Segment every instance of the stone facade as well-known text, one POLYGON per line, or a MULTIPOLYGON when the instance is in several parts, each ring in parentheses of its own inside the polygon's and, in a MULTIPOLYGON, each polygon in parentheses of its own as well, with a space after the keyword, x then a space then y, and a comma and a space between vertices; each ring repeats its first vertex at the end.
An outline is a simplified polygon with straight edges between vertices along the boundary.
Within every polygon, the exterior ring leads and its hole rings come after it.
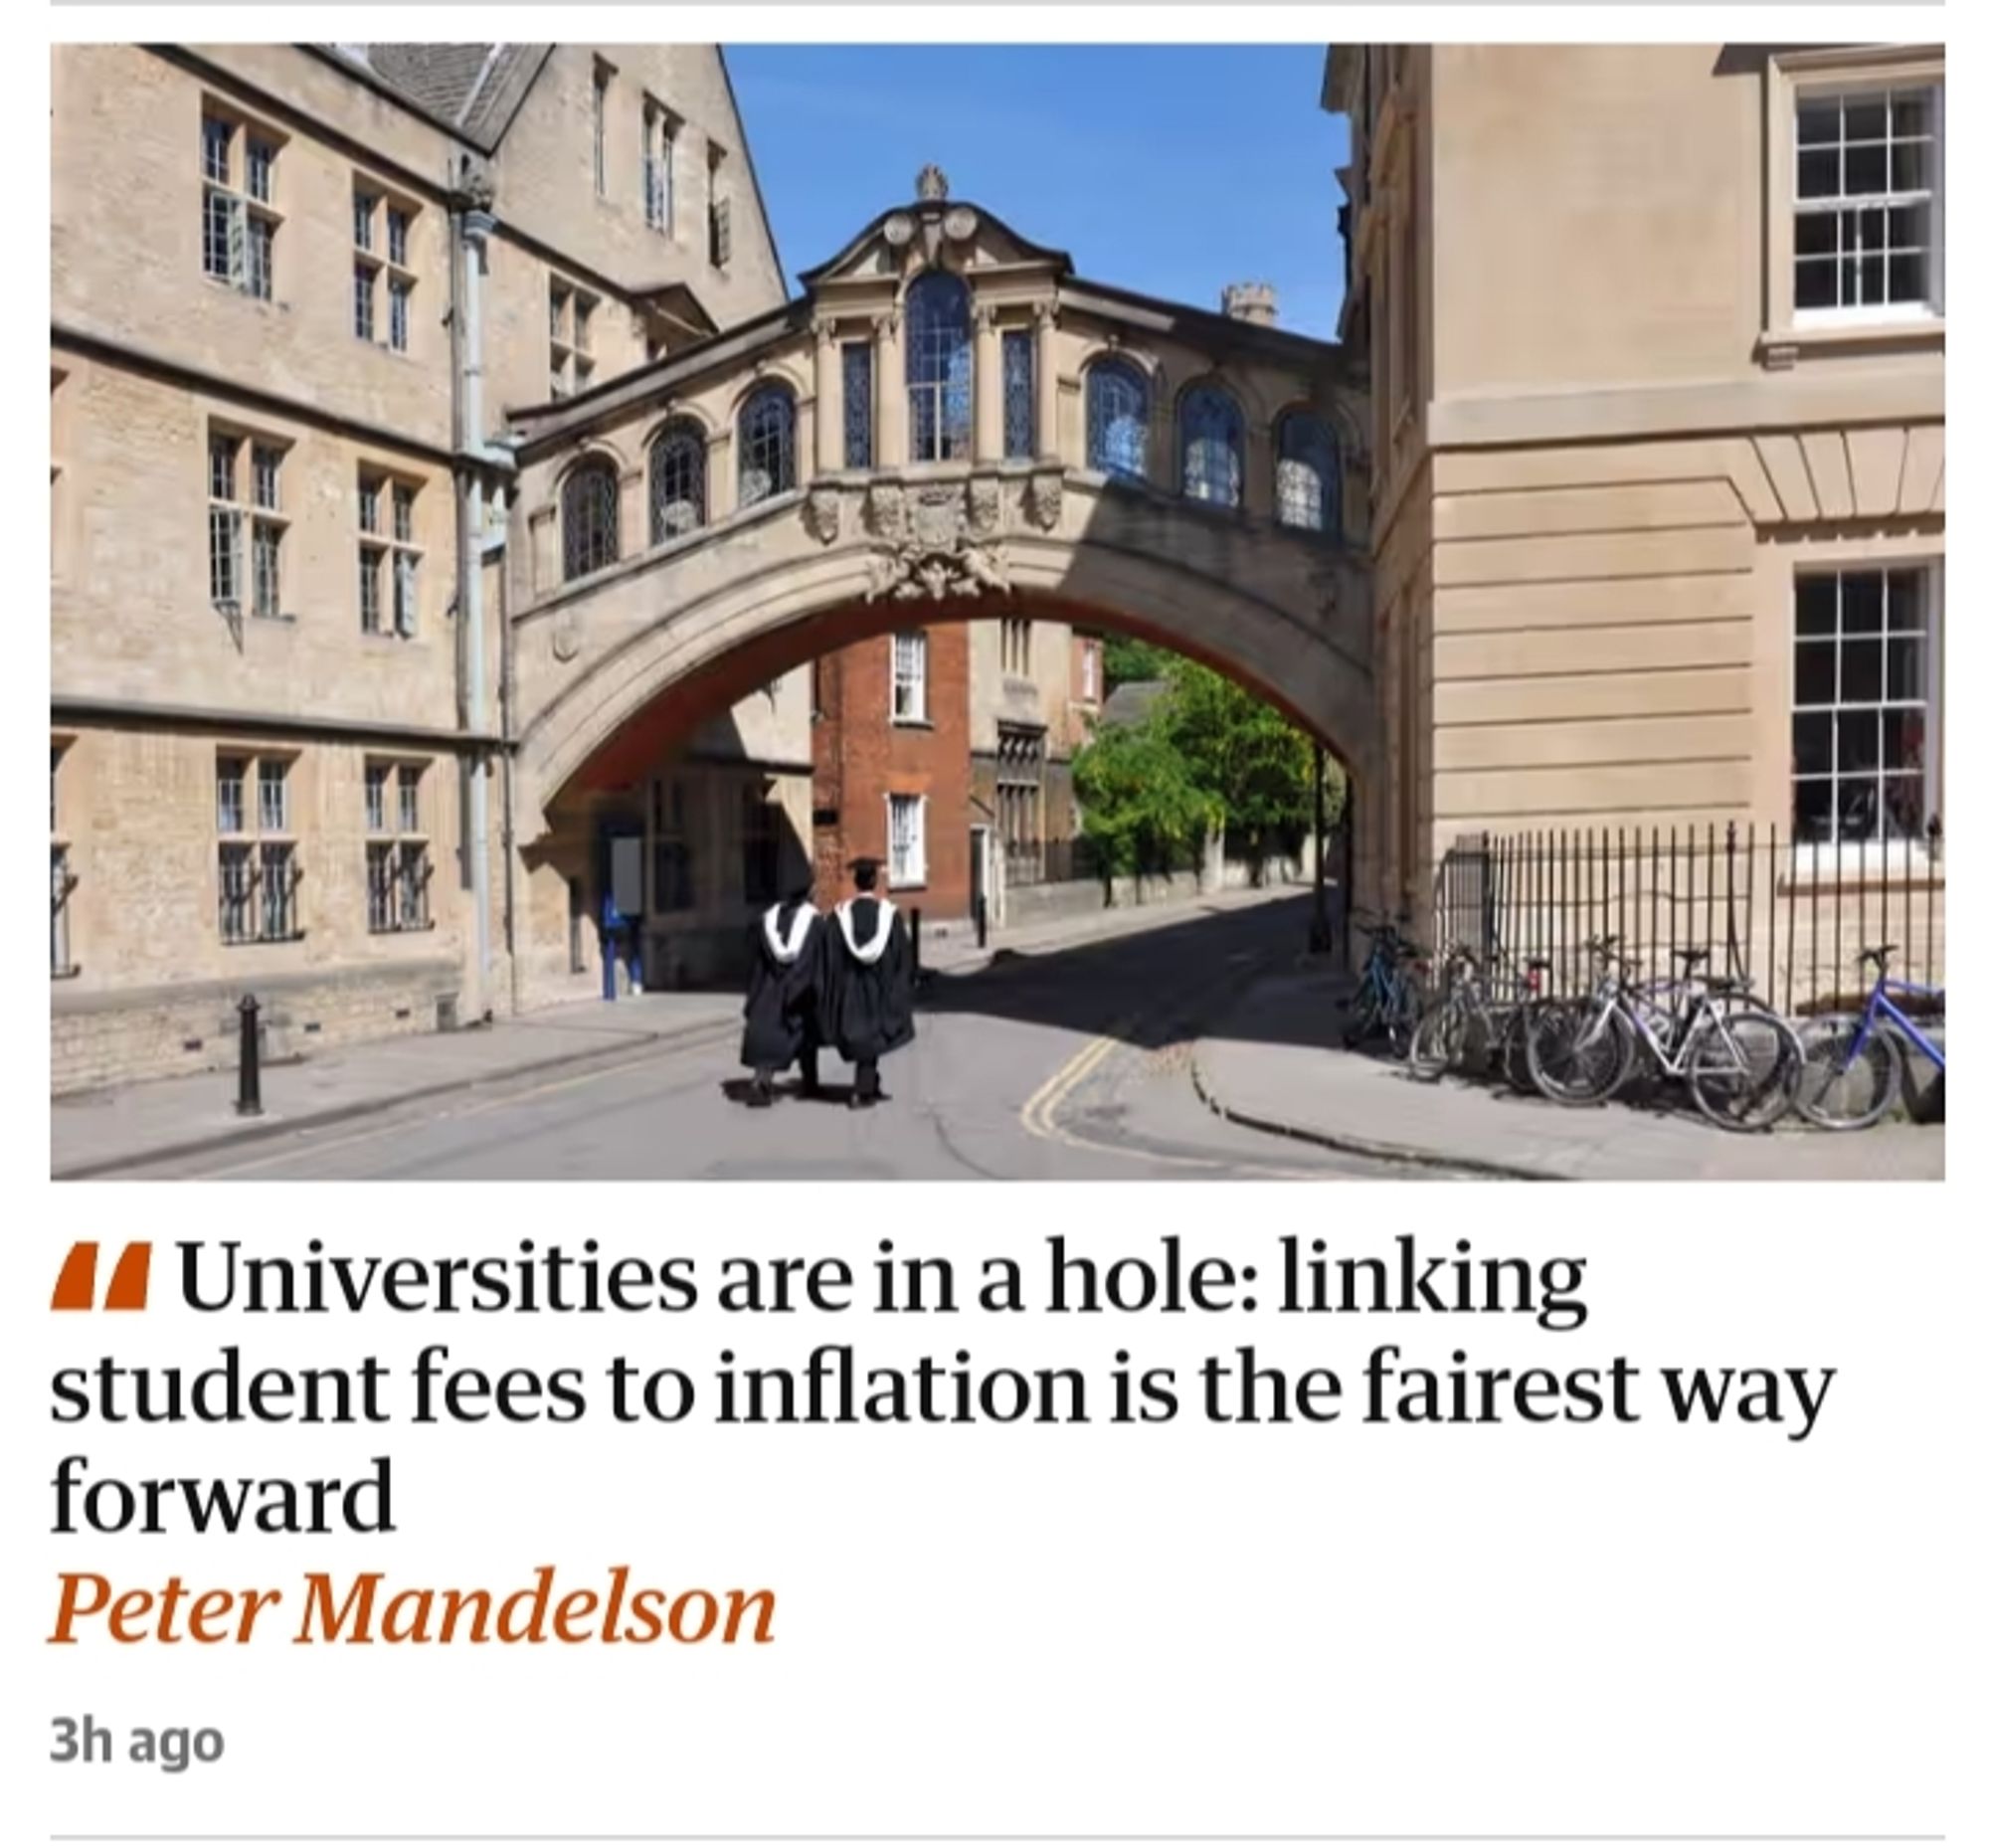
POLYGON ((1446 847, 1466 832, 1752 824, 1832 845, 1870 834, 1880 719, 1847 708, 1882 705, 1892 857, 1918 856, 1940 801, 1940 587, 1944 540, 1944 327, 1939 253, 1942 57, 1937 47, 1442 46, 1335 47, 1326 102, 1354 120, 1346 339, 1368 357, 1372 382, 1376 661, 1390 765, 1380 821, 1387 898, 1421 910, 1446 847), (1906 245, 1921 226, 1928 255, 1795 272, 1800 249, 1877 229, 1835 198, 1871 189, 1866 138, 1875 97, 1881 138, 1896 141, 1894 187, 1921 201, 1891 221, 1906 245), (1914 633, 1880 673, 1847 666, 1835 700, 1798 665, 1837 595, 1858 602, 1882 593, 1914 633), (1872 298, 1818 307, 1842 284, 1872 298))
MULTIPOLYGON (((720 56, 712 47, 369 47, 59 46, 54 57, 52 214, 52 1045, 57 1090, 229 1061, 233 1000, 252 988, 267 1005, 271 1053, 460 1020, 514 1007, 535 945, 506 928, 504 520, 516 465, 497 442, 515 409, 595 386, 781 303, 785 289, 720 56), (644 191, 666 118, 672 138, 668 212, 644 191), (592 306, 558 349, 548 315, 557 288, 592 306), (598 185, 593 114, 597 76, 604 80, 598 185), (714 186, 725 210, 721 253, 710 213, 714 186), (282 786, 261 809, 264 765, 282 786)), ((808 714, 796 693, 784 728, 749 710, 684 743, 703 777, 771 784, 787 830, 807 829, 808 714)), ((599 991, 599 883, 583 868, 584 931, 561 928, 541 990, 599 991)), ((714 857, 738 858, 738 805, 713 797, 714 857)), ((700 925, 732 923, 716 900, 700 925)))

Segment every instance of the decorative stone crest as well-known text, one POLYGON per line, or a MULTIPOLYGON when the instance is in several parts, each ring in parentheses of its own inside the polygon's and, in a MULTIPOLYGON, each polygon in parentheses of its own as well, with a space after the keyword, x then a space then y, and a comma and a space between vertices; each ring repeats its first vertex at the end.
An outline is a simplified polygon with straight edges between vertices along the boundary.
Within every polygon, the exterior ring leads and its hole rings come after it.
POLYGON ((866 601, 982 596, 985 591, 1007 593, 1011 587, 999 545, 985 543, 999 528, 1000 482, 991 477, 962 484, 942 484, 919 488, 909 496, 893 483, 871 488, 868 523, 883 544, 870 560, 866 601))
POLYGON ((583 641, 581 622, 578 606, 569 604, 557 612, 554 618, 551 637, 551 648, 555 659, 563 663, 572 661, 581 651, 583 641))
POLYGON ((864 512, 865 524, 872 535, 889 543, 903 538, 906 530, 903 488, 894 482, 873 482, 868 489, 864 512))
POLYGON ((979 223, 978 216, 972 209, 965 207, 954 207, 945 214, 942 227, 947 240, 956 243, 966 243, 972 240, 978 230, 979 223))
POLYGON ((832 485, 814 484, 810 487, 803 509, 803 517, 808 530, 820 544, 832 544, 839 535, 841 495, 832 485))
POLYGON ((921 201, 944 201, 949 195, 950 188, 946 173, 936 164, 928 163, 918 174, 915 189, 916 197, 921 201))
POLYGON ((908 213, 898 212, 890 215, 885 221, 883 232, 886 242, 893 247, 901 249, 911 243, 915 233, 914 221, 908 213))
POLYGON ((1059 472, 1044 472, 1031 475, 1027 486, 1026 505, 1027 516, 1033 525, 1045 532, 1054 532, 1060 523, 1062 478, 1059 472))
POLYGON ((994 536, 1001 523, 1001 485, 999 479, 992 476, 978 476, 970 479, 967 490, 967 529, 974 538, 984 540, 994 536))

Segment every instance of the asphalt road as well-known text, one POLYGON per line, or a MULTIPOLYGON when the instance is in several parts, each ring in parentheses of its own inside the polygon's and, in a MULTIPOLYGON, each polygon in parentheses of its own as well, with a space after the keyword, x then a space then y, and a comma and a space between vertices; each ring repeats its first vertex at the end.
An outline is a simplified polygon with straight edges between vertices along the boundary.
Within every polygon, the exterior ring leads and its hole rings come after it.
POLYGON ((1187 1052, 1197 1026, 1251 976, 1288 962, 1304 940, 1305 900, 1206 914, 1133 937, 997 964, 972 976, 936 977, 923 995, 916 1041, 883 1064, 887 1103, 859 1114, 843 1102, 848 1073, 830 1053, 822 1060, 827 1102, 784 1093, 771 1110, 749 1111, 734 1096, 739 1079, 736 1027, 588 1068, 464 1093, 354 1122, 150 1168, 146 1175, 191 1178, 467 1180, 1319 1179, 1399 1178, 1405 1171, 1232 1125, 1210 1113, 1193 1090, 1187 1052))

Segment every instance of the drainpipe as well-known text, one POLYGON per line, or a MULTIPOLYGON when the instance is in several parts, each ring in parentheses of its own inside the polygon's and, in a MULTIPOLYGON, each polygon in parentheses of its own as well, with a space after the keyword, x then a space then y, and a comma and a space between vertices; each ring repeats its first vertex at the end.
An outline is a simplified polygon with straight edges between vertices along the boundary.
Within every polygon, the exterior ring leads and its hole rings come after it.
MULTIPOLYGON (((484 472, 491 459, 485 447, 482 390, 483 373, 482 282, 487 257, 487 240, 496 225, 489 211, 474 207, 460 214, 461 257, 460 337, 456 347, 458 369, 459 455, 465 460, 466 491, 459 500, 462 531, 458 549, 461 562, 460 626, 466 655, 462 722, 466 729, 481 736, 490 733, 483 611, 483 573, 490 546, 484 503, 484 472)), ((469 868, 473 908, 475 1013, 481 1019, 490 1017, 491 913, 489 863, 489 768, 487 747, 478 747, 471 761, 468 788, 469 868)))

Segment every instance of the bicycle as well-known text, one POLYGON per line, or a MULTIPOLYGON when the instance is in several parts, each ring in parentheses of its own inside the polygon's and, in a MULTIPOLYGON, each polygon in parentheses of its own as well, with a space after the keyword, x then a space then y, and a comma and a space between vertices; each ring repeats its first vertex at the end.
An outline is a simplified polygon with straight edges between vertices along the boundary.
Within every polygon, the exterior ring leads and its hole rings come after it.
POLYGON ((1802 1044, 1787 1021, 1746 990, 1742 979, 1694 974, 1712 953, 1704 948, 1673 951, 1684 977, 1652 988, 1638 983, 1612 938, 1591 944, 1603 966, 1589 1003, 1563 1045, 1541 1044, 1537 1023, 1529 1040, 1529 1055, 1540 1090, 1557 1102, 1590 1106, 1609 1100, 1640 1065, 1648 1065, 1670 1080, 1683 1081, 1699 1112, 1718 1127, 1739 1131, 1769 1130, 1792 1105, 1804 1060, 1802 1044), (1556 1055, 1572 1060, 1579 1082, 1567 1085, 1556 1055))
POLYGON ((1861 950, 1859 965, 1876 964, 1877 975, 1861 1013, 1819 1016, 1805 1023, 1800 1034, 1804 1056, 1795 1103, 1802 1118, 1823 1129, 1844 1130, 1868 1128, 1892 1110, 1901 1091, 1908 1046, 1915 1048, 1936 1067, 1936 1085, 1944 1088, 1944 1048, 1935 1044, 1892 999, 1894 995, 1918 996, 1944 1005, 1944 990, 1890 980, 1890 959, 1899 946, 1891 944, 1861 950))
POLYGON ((1343 1044, 1352 1050, 1379 1032, 1384 1033, 1390 1050, 1398 1056, 1407 1052, 1423 1006, 1418 975, 1427 969, 1427 958, 1393 922, 1368 914, 1356 914, 1356 921, 1369 930, 1369 944, 1360 979, 1353 996, 1341 1004, 1349 1016, 1343 1031, 1343 1044))
POLYGON ((1524 993, 1516 1000, 1494 1001, 1485 972, 1488 964, 1495 975, 1504 959, 1496 949, 1485 959, 1461 943, 1446 951, 1441 999, 1422 1014, 1415 1026, 1407 1056, 1411 1076, 1429 1082, 1481 1055, 1489 1067, 1495 1059, 1515 1086, 1526 1085, 1525 1024, 1529 1009, 1538 1005, 1541 972, 1548 967, 1546 959, 1530 959, 1524 993))

